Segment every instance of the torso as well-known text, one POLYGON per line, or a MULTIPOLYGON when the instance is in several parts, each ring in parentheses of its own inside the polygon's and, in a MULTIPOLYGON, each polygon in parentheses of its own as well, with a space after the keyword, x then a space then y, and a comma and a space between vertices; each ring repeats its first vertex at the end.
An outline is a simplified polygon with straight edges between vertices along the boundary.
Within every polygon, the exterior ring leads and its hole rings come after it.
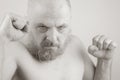
POLYGON ((20 54, 19 58, 17 55, 17 62, 18 68, 13 79, 14 80, 82 80, 82 79, 84 72, 84 65, 82 57, 78 51, 76 49, 75 45, 71 44, 66 50, 65 53, 58 57, 56 59, 49 62, 43 62, 43 63, 38 61, 35 59, 29 54, 28 53, 24 54, 20 54))

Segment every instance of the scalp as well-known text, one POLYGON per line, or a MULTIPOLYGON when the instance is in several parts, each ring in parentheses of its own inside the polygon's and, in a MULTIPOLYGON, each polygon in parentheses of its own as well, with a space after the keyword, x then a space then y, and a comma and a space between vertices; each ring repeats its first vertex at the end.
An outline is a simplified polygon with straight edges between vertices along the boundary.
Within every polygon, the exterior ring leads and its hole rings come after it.
POLYGON ((43 3, 41 4, 46 3, 50 3, 57 4, 62 2, 67 3, 67 4, 70 8, 71 6, 70 0, 28 0, 28 5, 30 3, 34 4, 35 3, 43 3))
MULTIPOLYGON (((28 3, 27 17, 29 21, 34 21, 32 22, 37 21, 41 21, 46 20, 44 21, 51 19, 49 20, 54 21, 53 19, 57 19, 59 18, 66 19, 64 18, 70 19, 71 15, 71 11, 69 6, 68 5, 68 1, 66 0, 29 0, 28 3), (35 20, 38 19, 40 20, 35 20)), ((54 20, 56 21, 58 20, 54 20)))
POLYGON ((45 8, 43 9, 42 10, 46 9, 49 10, 58 10, 62 7, 67 5, 70 9, 71 7, 70 0, 28 0, 28 13, 30 10, 34 10, 35 7, 38 7, 40 9, 41 8, 45 8))

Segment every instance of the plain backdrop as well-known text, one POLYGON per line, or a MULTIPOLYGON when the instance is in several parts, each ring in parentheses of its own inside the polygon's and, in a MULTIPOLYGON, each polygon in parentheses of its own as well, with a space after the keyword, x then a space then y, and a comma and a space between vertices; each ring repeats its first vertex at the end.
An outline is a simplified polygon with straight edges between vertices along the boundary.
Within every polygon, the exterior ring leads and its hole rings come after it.
MULTIPOLYGON (((119 47, 120 41, 120 0, 71 0, 72 8, 72 20, 71 24, 73 32, 73 34, 77 35, 82 41, 84 44, 87 51, 87 47, 91 44, 92 40, 92 38, 96 35, 101 34, 105 35, 118 43, 118 46, 116 50, 113 62, 112 71, 112 80, 120 80, 120 45, 119 47)), ((26 15, 27 5, 27 0, 0 0, 0 20, 2 20, 2 19, 5 14, 10 12, 19 14, 20 15, 24 16, 26 15)), ((93 56, 92 59, 95 63, 96 62, 94 58, 93 56)))

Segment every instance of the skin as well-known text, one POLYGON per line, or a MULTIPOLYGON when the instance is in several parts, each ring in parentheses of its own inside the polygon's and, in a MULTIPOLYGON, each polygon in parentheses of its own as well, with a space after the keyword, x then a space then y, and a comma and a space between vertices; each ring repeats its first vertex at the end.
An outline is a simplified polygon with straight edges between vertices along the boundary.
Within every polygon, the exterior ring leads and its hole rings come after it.
POLYGON ((68 6, 68 3, 64 0, 50 0, 52 1, 46 0, 30 0, 28 4, 28 15, 26 20, 23 18, 16 15, 12 14, 7 15, 4 20, 0 30, 1 40, 0 55, 4 55, 0 60, 0 69, 1 73, 0 78, 2 80, 110 80, 111 68, 112 60, 116 44, 111 40, 102 35, 98 35, 93 38, 93 44, 88 48, 88 52, 97 58, 98 58, 98 63, 96 67, 96 69, 89 57, 81 41, 75 36, 71 34, 70 25, 70 20, 71 16, 70 11, 70 6, 68 6))

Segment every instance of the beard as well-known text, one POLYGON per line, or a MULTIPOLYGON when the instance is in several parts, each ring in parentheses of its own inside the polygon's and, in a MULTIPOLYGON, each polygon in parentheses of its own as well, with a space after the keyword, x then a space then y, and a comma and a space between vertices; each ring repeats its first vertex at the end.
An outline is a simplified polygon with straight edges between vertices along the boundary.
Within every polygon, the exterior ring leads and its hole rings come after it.
POLYGON ((68 40, 65 41, 63 45, 55 44, 57 43, 52 43, 51 41, 47 40, 43 40, 40 44, 40 46, 37 53, 35 55, 36 59, 40 61, 50 61, 55 59, 59 56, 63 54, 67 45, 68 40))
POLYGON ((53 60, 58 56, 64 53, 63 49, 56 49, 58 50, 54 49, 48 49, 42 48, 42 51, 40 48, 36 56, 38 57, 36 58, 40 61, 49 61, 53 60))

